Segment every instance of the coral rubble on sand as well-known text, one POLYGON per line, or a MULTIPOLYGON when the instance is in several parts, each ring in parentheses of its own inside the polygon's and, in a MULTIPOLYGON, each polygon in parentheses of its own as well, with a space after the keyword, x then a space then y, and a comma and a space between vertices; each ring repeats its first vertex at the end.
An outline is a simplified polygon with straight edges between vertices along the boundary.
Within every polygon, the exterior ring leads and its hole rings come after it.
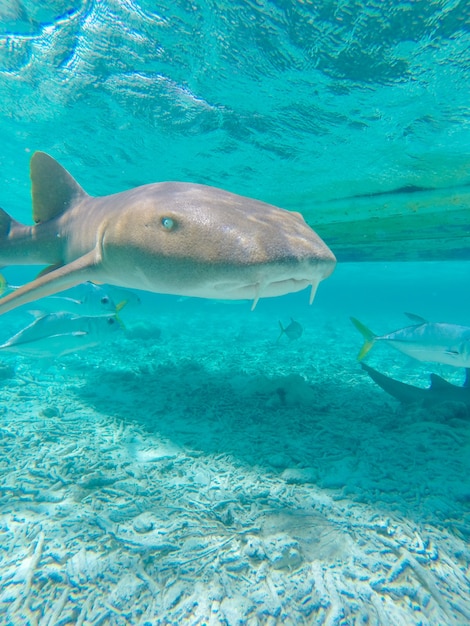
POLYGON ((248 344, 222 353, 212 325, 212 332, 189 340, 180 333, 153 347, 131 335, 99 363, 99 353, 68 357, 67 366, 35 373, 29 361, 20 361, 15 378, 2 381, 3 409, 0 426, 0 577, 0 611, 8 624, 251 624, 467 624, 470 620, 469 567, 470 487, 461 480, 468 457, 468 419, 454 407, 441 412, 403 411, 373 388, 364 386, 361 372, 338 353, 318 354, 314 369, 306 357, 294 364, 295 346, 282 346, 283 358, 294 363, 288 370, 270 343, 248 344), (325 382, 339 370, 350 373, 347 386, 333 388, 325 382))

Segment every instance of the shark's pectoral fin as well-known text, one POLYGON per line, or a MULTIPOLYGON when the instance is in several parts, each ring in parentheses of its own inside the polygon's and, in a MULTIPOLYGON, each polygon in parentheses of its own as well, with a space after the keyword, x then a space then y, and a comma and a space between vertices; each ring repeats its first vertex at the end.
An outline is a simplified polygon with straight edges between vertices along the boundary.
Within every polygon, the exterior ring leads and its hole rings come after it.
POLYGON ((424 389, 400 382, 381 373, 361 362, 361 367, 367 372, 374 382, 375 382, 385 391, 400 401, 405 404, 425 402, 429 394, 429 389, 424 389))
POLYGON ((43 269, 37 274, 36 278, 39 278, 54 271, 59 268, 63 267, 63 263, 59 263, 52 265, 48 266, 43 269))
POLYGON ((449 382, 438 375, 433 373, 432 372, 430 376, 431 382, 431 389, 436 390, 436 389, 441 390, 451 390, 455 389, 455 385, 449 382))
POLYGON ((97 256, 95 250, 93 250, 70 263, 61 266, 45 274, 39 276, 34 281, 30 282, 4 297, 0 299, 0 314, 5 313, 17 307, 75 286, 92 278, 97 264, 97 256))

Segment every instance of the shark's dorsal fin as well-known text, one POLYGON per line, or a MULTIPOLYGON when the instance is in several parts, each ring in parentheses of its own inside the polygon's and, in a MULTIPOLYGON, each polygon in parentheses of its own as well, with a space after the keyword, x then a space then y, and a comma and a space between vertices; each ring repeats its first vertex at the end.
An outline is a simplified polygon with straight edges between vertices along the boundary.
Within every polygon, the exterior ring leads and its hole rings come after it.
POLYGON ((421 324, 428 323, 426 322, 429 321, 424 318, 415 314, 407 312, 405 312, 405 315, 411 320, 418 324, 421 324))
POLYGON ((35 223, 45 222, 61 214, 69 208, 80 199, 88 196, 84 190, 66 170, 54 159, 44 152, 37 151, 33 155, 30 162, 30 174, 32 185, 33 218, 35 223))
POLYGON ((430 376, 431 380, 431 384, 430 388, 433 389, 444 389, 455 388, 455 386, 436 374, 432 373, 430 376))

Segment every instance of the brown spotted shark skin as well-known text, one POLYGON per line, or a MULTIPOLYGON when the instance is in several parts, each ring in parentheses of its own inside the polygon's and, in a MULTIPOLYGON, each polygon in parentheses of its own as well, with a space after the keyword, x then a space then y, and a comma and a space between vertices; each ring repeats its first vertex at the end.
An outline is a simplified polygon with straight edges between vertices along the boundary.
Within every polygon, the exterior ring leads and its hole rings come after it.
POLYGON ((319 282, 332 274, 336 260, 329 248, 306 223, 300 214, 216 188, 198 184, 171 182, 150 184, 103 197, 91 197, 58 162, 43 152, 35 152, 30 161, 34 226, 21 225, 0 208, 0 265, 21 264, 49 265, 37 278, 0 300, 0 314, 45 296, 51 295, 86 281, 109 284, 160 293, 220 299, 248 299, 253 301, 253 309, 260 297, 271 297, 299 291, 311 285, 311 301, 319 282))

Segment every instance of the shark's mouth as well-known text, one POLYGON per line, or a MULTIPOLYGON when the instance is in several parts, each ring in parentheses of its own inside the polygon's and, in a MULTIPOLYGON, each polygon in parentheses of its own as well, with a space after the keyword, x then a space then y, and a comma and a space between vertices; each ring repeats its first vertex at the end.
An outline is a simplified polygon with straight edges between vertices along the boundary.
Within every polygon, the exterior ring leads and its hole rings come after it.
POLYGON ((255 308, 260 298, 280 296, 300 291, 310 286, 311 288, 309 302, 313 302, 320 279, 303 279, 287 278, 275 281, 246 284, 222 282, 214 284, 208 288, 203 288, 193 295, 200 296, 198 297, 232 300, 253 300, 252 310, 255 308))
POLYGON ((334 257, 332 255, 332 261, 306 265, 302 268, 285 268, 281 267, 269 272, 255 272, 251 275, 236 277, 232 279, 214 280, 211 285, 200 286, 201 296, 205 297, 223 299, 245 299, 253 301, 252 310, 260 298, 275 297, 297 292, 310 287, 309 303, 312 305, 319 283, 333 272, 335 265, 334 257))

